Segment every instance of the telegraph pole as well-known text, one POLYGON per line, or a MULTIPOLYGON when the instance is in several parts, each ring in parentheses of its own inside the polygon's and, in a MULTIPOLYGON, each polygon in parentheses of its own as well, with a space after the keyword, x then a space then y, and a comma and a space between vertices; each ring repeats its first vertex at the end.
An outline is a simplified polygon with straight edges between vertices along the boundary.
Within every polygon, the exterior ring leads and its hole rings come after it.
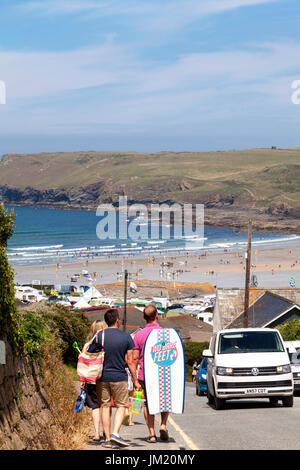
POLYGON ((125 268, 124 275, 124 308, 123 325, 123 331, 125 331, 126 333, 127 319, 127 284, 128 276, 128 272, 125 268))
POLYGON ((252 222, 249 218, 248 225, 248 246, 246 256, 246 270, 245 285, 245 289, 244 310, 244 328, 248 328, 248 320, 249 298, 249 289, 250 281, 251 259, 251 244, 252 226, 252 222))

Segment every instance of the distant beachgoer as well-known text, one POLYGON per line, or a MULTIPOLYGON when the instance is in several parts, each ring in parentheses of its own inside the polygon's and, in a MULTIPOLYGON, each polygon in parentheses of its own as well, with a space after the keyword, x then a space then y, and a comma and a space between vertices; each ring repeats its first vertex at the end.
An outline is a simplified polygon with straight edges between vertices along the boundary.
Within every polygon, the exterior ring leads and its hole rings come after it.
MULTIPOLYGON (((94 434, 93 442, 100 442, 101 438, 101 434, 100 430, 101 426, 101 417, 100 406, 97 397, 96 389, 96 385, 88 383, 81 382, 81 388, 84 388, 86 393, 86 406, 92 410, 92 416, 94 428, 95 433, 94 434)), ((94 321, 91 326, 87 339, 87 343, 84 345, 83 350, 87 349, 91 340, 92 340, 95 335, 97 331, 107 329, 107 324, 103 321, 94 321)))
POLYGON ((195 383, 196 383, 196 377, 198 369, 197 366, 197 362, 194 362, 192 372, 192 382, 195 383))

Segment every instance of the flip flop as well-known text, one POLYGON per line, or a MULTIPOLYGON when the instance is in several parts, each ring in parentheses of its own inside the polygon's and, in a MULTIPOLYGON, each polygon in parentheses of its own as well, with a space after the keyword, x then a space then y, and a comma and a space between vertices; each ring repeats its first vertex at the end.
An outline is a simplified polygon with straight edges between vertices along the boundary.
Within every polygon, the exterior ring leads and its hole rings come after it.
POLYGON ((147 442, 152 443, 156 443, 157 441, 157 439, 156 435, 151 436, 151 435, 147 437, 146 440, 147 442))
POLYGON ((94 438, 90 440, 89 443, 91 445, 100 445, 102 443, 101 439, 96 439, 94 438))
POLYGON ((169 439, 169 435, 167 430, 165 430, 161 429, 160 432, 160 439, 163 441, 168 441, 169 439))

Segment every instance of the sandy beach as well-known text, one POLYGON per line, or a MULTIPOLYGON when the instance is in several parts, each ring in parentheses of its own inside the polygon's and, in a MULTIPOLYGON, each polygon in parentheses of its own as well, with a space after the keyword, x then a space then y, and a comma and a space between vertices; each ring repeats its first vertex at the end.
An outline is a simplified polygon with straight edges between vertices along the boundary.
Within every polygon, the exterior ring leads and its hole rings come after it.
MULTIPOLYGON (((192 253, 182 255, 162 255, 149 258, 135 257, 124 259, 79 260, 73 263, 54 265, 30 266, 14 266, 15 276, 15 282, 21 284, 28 284, 38 280, 43 284, 70 284, 73 274, 81 274, 84 269, 92 277, 94 285, 122 281, 122 272, 127 268, 129 275, 129 280, 143 279, 160 280, 168 280, 172 282, 208 282, 217 287, 224 288, 243 288, 245 283, 245 252, 231 251, 220 252, 192 253), (161 262, 171 261, 173 265, 162 270, 161 262)), ((257 275, 258 287, 266 288, 289 287, 291 276, 295 278, 297 288, 300 284, 300 245, 287 248, 272 248, 256 249, 252 251, 251 262, 252 266, 251 273, 257 275)), ((89 284, 88 279, 80 277, 75 285, 89 284)))

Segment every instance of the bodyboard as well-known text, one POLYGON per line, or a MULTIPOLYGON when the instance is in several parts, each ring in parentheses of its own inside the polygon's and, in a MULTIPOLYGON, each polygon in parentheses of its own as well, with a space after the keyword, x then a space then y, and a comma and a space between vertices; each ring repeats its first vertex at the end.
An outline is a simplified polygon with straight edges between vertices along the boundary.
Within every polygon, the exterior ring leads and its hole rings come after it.
POLYGON ((152 330, 148 336, 145 344, 144 353, 144 370, 147 405, 150 414, 155 414, 163 412, 182 414, 184 410, 185 388, 185 367, 184 350, 181 338, 174 329, 161 328, 152 330))

